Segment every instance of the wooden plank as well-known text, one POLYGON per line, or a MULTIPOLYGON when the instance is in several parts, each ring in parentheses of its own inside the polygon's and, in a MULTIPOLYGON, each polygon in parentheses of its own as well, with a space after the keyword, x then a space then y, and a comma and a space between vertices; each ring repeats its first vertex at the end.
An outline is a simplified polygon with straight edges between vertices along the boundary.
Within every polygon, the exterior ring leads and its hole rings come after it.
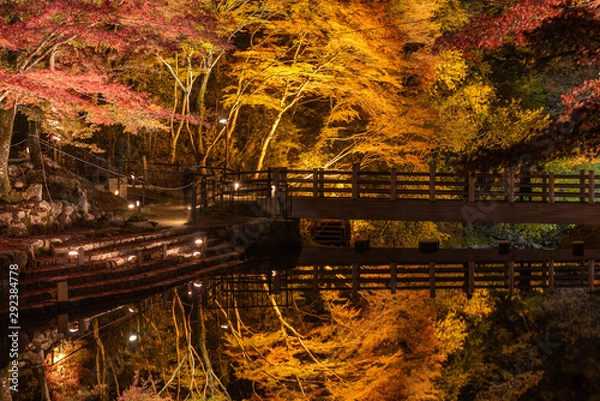
POLYGON ((409 221, 435 221, 513 223, 572 224, 600 224, 600 213, 593 207, 576 203, 560 203, 546 204, 539 202, 521 202, 513 204, 501 201, 480 201, 473 203, 454 200, 429 202, 425 199, 421 200, 411 199, 399 199, 395 202, 391 202, 387 199, 365 199, 353 200, 349 198, 329 198, 315 199, 291 197, 291 208, 288 218, 347 219, 394 220, 409 221))
POLYGON ((550 260, 549 262, 548 281, 548 288, 550 292, 553 292, 555 288, 555 271, 554 260, 550 260))
POLYGON ((318 198, 319 196, 319 169, 314 169, 313 172, 313 198, 318 198))
POLYGON ((555 203, 555 178, 554 173, 549 173, 548 176, 548 189, 549 203, 551 204, 555 203))

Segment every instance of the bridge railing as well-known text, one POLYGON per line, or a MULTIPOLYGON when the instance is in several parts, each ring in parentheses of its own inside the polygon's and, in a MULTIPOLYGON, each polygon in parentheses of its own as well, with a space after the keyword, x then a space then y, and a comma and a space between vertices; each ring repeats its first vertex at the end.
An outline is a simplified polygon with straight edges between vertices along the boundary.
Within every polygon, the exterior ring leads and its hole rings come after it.
POLYGON ((600 197, 598 179, 593 171, 582 171, 578 174, 532 173, 516 173, 511 170, 501 173, 476 173, 462 174, 436 171, 432 168, 427 172, 407 172, 394 169, 385 172, 365 171, 355 165, 351 171, 316 169, 297 169, 277 168, 260 171, 242 172, 225 171, 221 173, 203 176, 206 183, 198 185, 198 200, 196 204, 204 208, 208 207, 207 199, 212 199, 212 203, 232 209, 235 204, 248 203, 271 199, 276 202, 262 203, 282 215, 288 211, 288 198, 336 198, 441 201, 492 202, 583 203, 595 204, 600 197))

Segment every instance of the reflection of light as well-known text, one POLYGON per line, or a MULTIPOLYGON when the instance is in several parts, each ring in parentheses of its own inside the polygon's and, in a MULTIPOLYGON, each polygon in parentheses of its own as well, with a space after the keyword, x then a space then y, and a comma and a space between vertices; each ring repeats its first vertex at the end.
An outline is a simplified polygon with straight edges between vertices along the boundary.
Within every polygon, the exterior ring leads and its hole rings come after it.
POLYGON ((240 186, 241 185, 237 182, 235 183, 234 184, 234 190, 238 190, 240 186))
POLYGON ((193 253, 193 257, 199 257, 201 256, 201 252, 197 251, 193 253))
POLYGON ((30 148, 28 147, 26 147, 26 153, 29 154, 30 154, 30 148))
POLYGON ((134 313, 136 312, 136 309, 134 307, 130 306, 129 305, 128 310, 129 312, 134 313))
POLYGON ((220 118, 218 122, 222 124, 226 124, 228 121, 228 119, 226 118, 220 118))
POLYGON ((223 324, 219 326, 221 327, 221 328, 226 330, 229 329, 229 325, 227 324, 223 324))
POLYGON ((55 364, 59 362, 63 359, 65 358, 65 354, 61 353, 63 352, 58 352, 58 353, 54 355, 53 362, 55 364))
POLYGON ((70 333, 75 333, 79 331, 79 327, 78 323, 72 323, 74 324, 69 324, 69 329, 68 329, 70 333))
POLYGON ((135 333, 134 333, 129 336, 129 341, 132 342, 136 341, 138 338, 137 334, 135 333))
POLYGON ((50 140, 57 141, 57 142, 62 140, 62 138, 60 136, 56 135, 51 135, 50 140))
POLYGON ((68 257, 72 259, 77 257, 78 255, 78 251, 74 250, 72 250, 68 252, 68 257))
POLYGON ((128 256, 127 261, 132 262, 130 261, 135 261, 137 257, 134 255, 130 255, 132 256, 128 256))
POLYGON ((194 282, 193 285, 198 288, 202 287, 203 285, 203 283, 201 282, 194 282))
POLYGON ((277 271, 273 270, 272 272, 272 276, 274 277, 277 276, 277 271))

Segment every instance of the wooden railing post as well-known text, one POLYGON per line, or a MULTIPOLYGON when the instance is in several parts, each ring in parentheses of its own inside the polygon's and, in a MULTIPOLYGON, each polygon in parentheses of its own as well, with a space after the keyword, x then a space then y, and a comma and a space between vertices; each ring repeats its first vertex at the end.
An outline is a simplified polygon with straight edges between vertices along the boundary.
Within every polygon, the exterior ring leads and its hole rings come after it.
POLYGON ((469 172, 468 179, 468 201, 470 202, 474 202, 475 200, 475 176, 473 172, 469 172))
POLYGON ((429 277, 430 291, 430 295, 431 299, 436 297, 436 293, 435 272, 435 262, 430 262, 429 265, 429 277))
POLYGON ((550 292, 553 292, 555 287, 555 271, 554 260, 550 260, 549 262, 548 281, 548 288, 550 292))
POLYGON ((507 263, 508 283, 509 296, 511 299, 514 295, 514 288, 515 284, 514 275, 514 261, 510 260, 512 261, 505 262, 507 263))
POLYGON ((319 197, 319 169, 315 168, 314 170, 313 168, 313 198, 315 198, 315 199, 319 197))
POLYGON ((589 204, 594 204, 595 202, 595 173, 594 169, 589 171, 588 182, 588 200, 589 204))
POLYGON ((434 202, 435 198, 435 193, 436 177, 435 166, 432 162, 430 165, 429 172, 429 200, 434 202))
POLYGON ((470 297, 472 294, 473 296, 475 283, 474 278, 474 272, 475 262, 471 261, 469 262, 468 263, 468 291, 467 293, 470 297))
POLYGON ((396 295, 397 291, 397 263, 391 263, 390 266, 390 279, 391 293, 396 295))
POLYGON ((390 199, 392 200, 396 200, 397 198, 397 169, 393 167, 390 173, 390 199))
POLYGON ((197 217, 196 215, 197 211, 196 209, 197 199, 197 183, 192 184, 191 199, 191 207, 190 205, 191 211, 190 209, 191 217, 191 222, 195 225, 197 217))
POLYGON ((510 203, 514 203, 515 197, 515 177, 514 170, 511 168, 505 172, 506 180, 506 200, 510 203))
POLYGON ((585 174, 585 170, 581 169, 583 170, 580 170, 579 189, 580 195, 580 203, 584 203, 585 201, 585 181, 586 179, 585 174))
POLYGON ((591 293, 592 292, 594 291, 595 271, 595 263, 594 259, 590 259, 588 262, 588 289, 591 293))
POLYGON ((548 176, 548 195, 549 203, 551 204, 555 203, 555 180, 554 173, 549 173, 548 176))
POLYGON ((360 287, 360 265, 356 263, 355 263, 353 264, 352 265, 352 297, 353 299, 357 298, 359 289, 360 287))
POLYGON ((359 199, 360 197, 359 179, 360 177, 360 166, 358 163, 354 163, 352 167, 352 180, 351 178, 352 184, 351 182, 352 188, 352 199, 359 199))

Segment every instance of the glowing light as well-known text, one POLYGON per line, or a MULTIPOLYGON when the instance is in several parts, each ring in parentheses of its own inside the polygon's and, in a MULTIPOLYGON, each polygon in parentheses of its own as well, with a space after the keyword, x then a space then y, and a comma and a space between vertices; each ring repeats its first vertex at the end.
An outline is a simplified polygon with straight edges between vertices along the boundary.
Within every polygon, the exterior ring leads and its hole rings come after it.
POLYGON ((136 308, 135 308, 131 306, 130 307, 129 305, 128 310, 130 313, 135 313, 137 311, 136 308))
POLYGON ((138 258, 134 255, 132 255, 128 257, 127 260, 129 262, 135 261, 138 258))
POLYGON ((220 327, 225 330, 229 329, 229 325, 227 324, 221 324, 220 327))
POLYGON ((135 208, 135 204, 131 203, 128 205, 129 210, 130 209, 134 209, 135 208))
POLYGON ((228 120, 227 118, 220 118, 218 122, 222 124, 227 124, 228 120))
POLYGON ((62 138, 60 136, 56 135, 51 135, 50 140, 57 141, 57 142, 62 140, 62 138))
POLYGON ((196 239, 195 242, 196 245, 198 246, 202 245, 204 241, 202 240, 204 239, 196 239))
POLYGON ((63 359, 65 358, 65 354, 61 352, 59 352, 53 356, 53 363, 55 364, 59 362, 63 359))
POLYGON ((138 337, 136 333, 134 333, 129 336, 129 341, 132 342, 137 341, 138 337))
POLYGON ((240 186, 241 185, 237 182, 235 182, 234 185, 234 190, 238 190, 240 186))
POLYGON ((136 206, 139 207, 140 205, 140 201, 138 201, 140 200, 136 201, 136 206))
POLYGON ((79 330, 78 328, 74 327, 73 328, 69 328, 69 332, 74 333, 78 332, 79 330))
POLYGON ((120 192, 118 191, 120 190, 115 190, 114 193, 115 196, 118 196, 120 192))
POLYGON ((72 250, 68 252, 68 257, 71 259, 73 259, 77 257, 79 253, 77 250, 72 250))
POLYGON ((135 179, 135 176, 132 174, 129 176, 133 179, 135 179))
POLYGON ((201 256, 201 252, 197 251, 195 252, 194 252, 192 256, 195 257, 199 257, 201 256))
POLYGON ((187 206, 187 210, 191 210, 193 208, 191 206, 187 206))
POLYGON ((203 283, 201 282, 195 282, 193 283, 194 287, 195 287, 199 288, 203 286, 203 283))
POLYGON ((30 148, 28 147, 26 147, 26 153, 29 154, 30 154, 30 148))

